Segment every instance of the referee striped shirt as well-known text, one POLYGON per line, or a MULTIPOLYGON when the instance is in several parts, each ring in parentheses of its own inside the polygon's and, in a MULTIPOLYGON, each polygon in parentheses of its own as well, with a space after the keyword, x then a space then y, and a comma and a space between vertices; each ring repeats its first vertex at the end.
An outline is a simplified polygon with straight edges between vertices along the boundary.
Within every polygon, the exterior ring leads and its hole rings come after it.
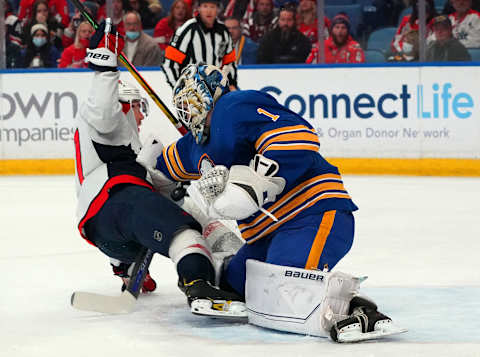
POLYGON ((166 75, 167 81, 172 88, 178 79, 183 68, 189 64, 202 62, 223 68, 228 75, 229 84, 237 86, 237 70, 235 62, 236 57, 232 39, 225 25, 216 20, 212 28, 206 28, 201 20, 198 16, 184 23, 181 27, 177 29, 169 45, 165 51, 165 60, 162 67, 166 75))

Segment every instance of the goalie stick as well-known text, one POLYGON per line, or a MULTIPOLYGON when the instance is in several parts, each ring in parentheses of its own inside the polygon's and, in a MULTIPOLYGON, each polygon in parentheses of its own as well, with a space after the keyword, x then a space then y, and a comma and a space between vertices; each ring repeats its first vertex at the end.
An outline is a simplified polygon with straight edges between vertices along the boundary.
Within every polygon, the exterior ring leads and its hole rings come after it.
POLYGON ((75 308, 81 310, 115 314, 129 313, 133 310, 134 306, 142 287, 143 282, 148 271, 154 252, 150 249, 144 248, 138 255, 134 264, 134 268, 127 287, 120 296, 110 296, 87 292, 73 292, 71 299, 71 305, 75 308))
MULTIPOLYGON (((118 57, 128 70, 147 93, 169 120, 182 135, 185 135, 187 132, 186 128, 182 125, 180 121, 175 117, 169 109, 149 85, 134 66, 128 59, 122 51, 118 57)), ((96 21, 92 17, 83 3, 79 0, 69 0, 79 11, 82 15, 92 26, 96 30, 99 26, 96 21)))

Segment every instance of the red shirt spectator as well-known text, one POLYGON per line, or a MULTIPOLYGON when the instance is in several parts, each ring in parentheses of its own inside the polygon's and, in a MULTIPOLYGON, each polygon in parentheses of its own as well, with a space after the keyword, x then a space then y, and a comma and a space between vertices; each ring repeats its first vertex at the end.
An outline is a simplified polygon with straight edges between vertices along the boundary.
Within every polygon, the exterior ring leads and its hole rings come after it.
POLYGON ((278 19, 273 10, 273 0, 255 0, 254 9, 251 9, 251 3, 248 7, 242 22, 243 34, 251 39, 255 42, 259 42, 266 33, 272 30, 276 27, 278 19))
MULTIPOLYGON (((297 29, 312 42, 312 45, 318 41, 318 33, 317 8, 315 0, 300 0, 299 5, 297 9, 297 29)), ((324 25, 325 29, 324 38, 328 38, 329 34, 330 22, 328 18, 324 16, 324 25)))
MULTIPOLYGON (((48 6, 53 15, 56 16, 59 21, 64 27, 68 26, 69 22, 69 17, 68 8, 66 0, 48 0, 48 6)), ((30 20, 32 17, 32 12, 33 6, 36 0, 21 0, 19 5, 18 16, 19 20, 30 20)))
MULTIPOLYGON (((316 43, 318 40, 318 26, 316 18, 313 24, 308 25, 304 23, 300 23, 297 25, 297 29, 312 42, 312 44, 316 43)), ((330 27, 330 20, 326 17, 324 17, 324 23, 325 33, 324 38, 328 38, 329 34, 328 30, 330 27)))
MULTIPOLYGON (((325 46, 325 63, 361 63, 365 62, 365 56, 363 51, 358 42, 355 41, 350 35, 350 22, 347 16, 343 14, 340 14, 334 17, 330 30, 330 37, 324 42, 325 46)), ((318 46, 313 46, 312 50, 305 63, 318 63, 319 61, 318 46)))
POLYGON ((80 24, 77 29, 76 34, 75 42, 64 50, 61 56, 58 68, 82 68, 87 67, 87 63, 83 62, 86 55, 86 50, 89 45, 89 40, 92 35, 94 31, 92 27, 89 23, 85 21, 80 24))
POLYGON ((365 63, 365 58, 364 53, 358 42, 354 40, 349 36, 347 40, 344 44, 340 45, 335 42, 332 37, 331 37, 325 41, 325 59, 326 63, 365 63))
POLYGON ((186 21, 192 17, 191 13, 191 9, 187 3, 183 0, 177 0, 172 3, 169 15, 158 22, 155 27, 153 36, 155 41, 156 41, 161 49, 165 50, 169 43, 175 31, 186 21))

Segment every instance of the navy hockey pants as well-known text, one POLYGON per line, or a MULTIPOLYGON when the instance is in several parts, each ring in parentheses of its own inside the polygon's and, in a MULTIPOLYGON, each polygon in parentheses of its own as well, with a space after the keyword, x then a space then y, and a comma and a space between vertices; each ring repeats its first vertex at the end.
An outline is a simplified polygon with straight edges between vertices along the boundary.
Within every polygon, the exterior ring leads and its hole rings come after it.
POLYGON ((316 270, 331 269, 348 253, 352 245, 354 234, 354 218, 352 213, 347 211, 338 211, 332 210, 319 215, 309 215, 286 223, 273 233, 251 244, 245 244, 230 261, 223 278, 238 294, 244 295, 246 276, 246 259, 253 259, 272 264, 316 270))
POLYGON ((111 191, 108 200, 97 214, 86 223, 85 228, 88 239, 94 243, 100 250, 108 256, 119 260, 125 263, 132 263, 142 247, 146 247, 167 257, 171 241, 177 233, 187 228, 192 228, 201 231, 201 226, 189 215, 174 203, 163 196, 145 187, 126 184, 116 187, 111 191))

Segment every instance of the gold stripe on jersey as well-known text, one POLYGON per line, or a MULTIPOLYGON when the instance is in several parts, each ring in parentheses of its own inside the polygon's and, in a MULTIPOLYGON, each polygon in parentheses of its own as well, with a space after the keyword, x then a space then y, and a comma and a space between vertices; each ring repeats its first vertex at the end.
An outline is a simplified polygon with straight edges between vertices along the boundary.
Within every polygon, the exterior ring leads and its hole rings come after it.
POLYGON ((310 132, 298 132, 294 133, 281 133, 283 134, 276 133, 274 137, 269 137, 268 139, 263 141, 261 147, 257 148, 257 153, 262 153, 266 151, 271 150, 271 146, 275 145, 276 150, 282 150, 281 146, 284 146, 284 150, 310 150, 317 151, 320 146, 319 140, 318 136, 314 133, 310 132))
POLYGON ((292 134, 297 133, 301 135, 305 135, 307 136, 302 136, 303 140, 310 140, 318 143, 318 137, 316 134, 314 129, 311 129, 304 125, 297 125, 291 126, 283 127, 271 130, 264 133, 259 137, 255 143, 255 148, 258 153, 263 147, 265 143, 275 136, 279 134, 292 134))
POLYGON ((339 175, 331 174, 323 174, 315 177, 304 182, 288 192, 279 200, 267 209, 271 213, 280 221, 275 222, 265 214, 260 212, 258 216, 251 222, 240 224, 239 227, 243 238, 250 243, 260 238, 273 231, 282 224, 290 220, 303 210, 311 206, 320 200, 332 198, 345 199, 350 199, 349 195, 346 191, 339 175))
POLYGON ((313 151, 317 152, 319 149, 319 145, 304 143, 284 143, 282 144, 272 144, 267 147, 266 150, 260 152, 261 154, 267 151, 274 151, 293 150, 304 150, 313 151))
POLYGON ((330 233, 335 219, 336 211, 332 210, 333 211, 326 211, 324 214, 318 230, 313 243, 306 263, 304 269, 311 270, 318 269, 318 266, 325 244, 330 233))
POLYGON ((200 178, 200 174, 191 173, 187 172, 183 166, 179 155, 176 146, 176 142, 163 150, 162 154, 167 168, 170 174, 174 180, 178 180, 180 181, 187 180, 185 181, 191 180, 195 180, 200 178))

